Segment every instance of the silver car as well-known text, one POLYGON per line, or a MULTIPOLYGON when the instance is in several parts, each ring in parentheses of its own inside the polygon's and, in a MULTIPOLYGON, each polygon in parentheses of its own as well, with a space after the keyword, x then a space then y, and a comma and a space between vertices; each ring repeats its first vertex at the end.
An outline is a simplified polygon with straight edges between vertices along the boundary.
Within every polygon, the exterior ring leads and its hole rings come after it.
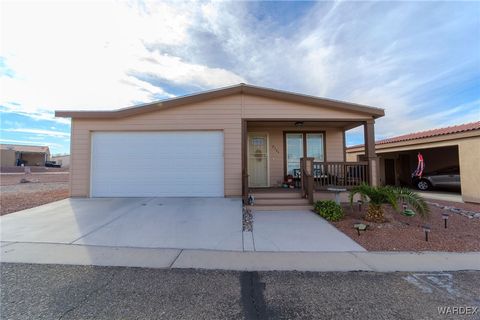
POLYGON ((414 177, 412 182, 417 189, 425 191, 426 190, 430 190, 434 188, 460 189, 460 174, 458 166, 454 166, 439 170, 426 174, 420 178, 414 177))

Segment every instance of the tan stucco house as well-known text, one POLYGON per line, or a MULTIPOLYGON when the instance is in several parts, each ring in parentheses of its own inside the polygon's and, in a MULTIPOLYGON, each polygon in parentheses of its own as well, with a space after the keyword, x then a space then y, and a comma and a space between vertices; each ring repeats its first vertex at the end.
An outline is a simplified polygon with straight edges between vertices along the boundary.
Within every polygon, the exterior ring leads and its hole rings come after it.
MULTIPOLYGON (((461 193, 464 201, 480 203, 480 121, 402 135, 382 140, 376 142, 376 153, 379 158, 379 183, 390 185, 409 185, 411 181, 411 174, 417 166, 417 152, 421 153, 426 164, 425 173, 450 167, 458 167, 460 172, 461 193)), ((347 161, 357 161, 363 159, 365 153, 363 144, 347 148, 347 161)))
POLYGON ((374 151, 374 120, 384 115, 383 109, 243 84, 233 86, 134 107, 110 111, 56 111, 56 117, 71 117, 71 196, 78 197, 210 196, 224 197, 246 196, 253 190, 263 189, 282 190, 286 177, 291 176, 295 182, 288 184, 289 188, 299 192, 313 187, 317 192, 325 191, 327 187, 338 186, 347 188, 363 181, 377 184, 377 161, 374 151), (345 131, 363 125, 367 144, 367 158, 357 163, 346 163, 345 140, 345 131), (306 176, 314 183, 309 187, 306 183, 306 176))
POLYGON ((16 166, 22 164, 29 166, 44 166, 46 161, 48 161, 50 157, 50 151, 48 146, 20 145, 4 144, 0 144, 0 157, 1 155, 0 163, 2 167, 9 167, 16 166))

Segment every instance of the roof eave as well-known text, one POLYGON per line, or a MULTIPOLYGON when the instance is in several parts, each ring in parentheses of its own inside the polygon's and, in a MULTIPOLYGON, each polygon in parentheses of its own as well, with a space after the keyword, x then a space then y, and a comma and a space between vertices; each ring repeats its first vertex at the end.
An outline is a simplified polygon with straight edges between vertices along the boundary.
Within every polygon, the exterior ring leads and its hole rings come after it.
POLYGON ((110 111, 79 111, 55 110, 55 117, 78 118, 118 118, 130 116, 135 114, 153 111, 160 109, 213 99, 238 93, 242 93, 285 100, 312 105, 319 105, 347 110, 361 113, 369 115, 375 119, 385 115, 384 109, 329 99, 289 92, 243 84, 194 94, 157 102, 110 111))

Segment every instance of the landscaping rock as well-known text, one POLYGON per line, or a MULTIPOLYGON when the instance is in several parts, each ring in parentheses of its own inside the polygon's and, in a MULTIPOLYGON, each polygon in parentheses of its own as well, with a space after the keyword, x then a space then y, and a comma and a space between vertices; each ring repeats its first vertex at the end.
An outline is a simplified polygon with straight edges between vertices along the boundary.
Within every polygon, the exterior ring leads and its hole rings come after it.
POLYGON ((253 216, 252 211, 248 209, 245 207, 243 207, 243 231, 247 231, 251 232, 253 229, 253 216))
POLYGON ((457 203, 450 202, 439 205, 429 204, 431 211, 430 218, 424 220, 418 214, 413 217, 406 217, 389 206, 385 206, 386 223, 370 223, 369 231, 362 233, 360 237, 352 224, 362 223, 362 218, 366 211, 366 205, 360 212, 356 210, 352 212, 348 210, 349 206, 345 203, 344 208, 346 215, 343 220, 331 223, 369 251, 436 251, 457 252, 480 251, 480 218, 480 205, 476 205, 460 203, 457 208, 457 203), (422 226, 426 224, 430 225, 429 242, 425 241, 425 236, 422 226), (444 222, 442 214, 449 213, 448 228, 444 228, 444 222), (445 207, 461 209, 461 212, 441 209, 445 207))

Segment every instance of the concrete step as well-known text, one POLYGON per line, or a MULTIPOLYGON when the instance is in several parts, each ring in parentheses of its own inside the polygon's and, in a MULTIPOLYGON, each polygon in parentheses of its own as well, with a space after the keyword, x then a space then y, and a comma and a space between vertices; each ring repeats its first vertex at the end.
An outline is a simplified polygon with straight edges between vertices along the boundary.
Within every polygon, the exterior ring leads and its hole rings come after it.
POLYGON ((254 206, 261 205, 308 205, 308 199, 300 198, 255 198, 254 206))
POLYGON ((312 210, 314 206, 310 205, 257 205, 253 206, 247 206, 250 210, 257 211, 284 211, 286 210, 291 211, 312 210))
POLYGON ((299 192, 250 192, 249 194, 254 196, 256 200, 257 199, 270 199, 274 198, 287 199, 285 198, 292 199, 301 199, 302 197, 300 190, 299 192))

